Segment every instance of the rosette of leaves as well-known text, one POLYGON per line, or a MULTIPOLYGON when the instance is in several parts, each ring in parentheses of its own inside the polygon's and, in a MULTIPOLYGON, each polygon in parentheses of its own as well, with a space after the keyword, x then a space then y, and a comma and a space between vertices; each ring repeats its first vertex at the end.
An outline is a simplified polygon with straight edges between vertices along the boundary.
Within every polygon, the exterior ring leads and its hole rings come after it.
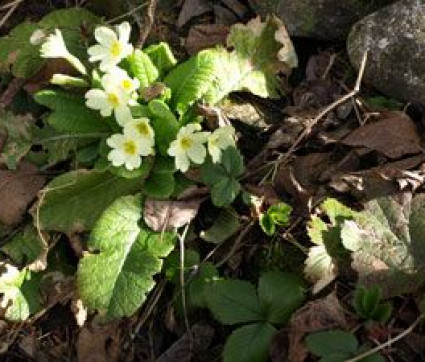
POLYGON ((365 203, 363 211, 355 212, 332 198, 327 200, 319 207, 329 219, 330 223, 315 217, 310 224, 309 236, 316 245, 310 250, 305 269, 306 275, 317 282, 328 278, 333 265, 338 267, 339 272, 349 276, 356 272, 359 284, 369 288, 375 285, 381 287, 383 298, 417 291, 425 283, 425 249, 424 245, 425 195, 421 194, 402 193, 397 195, 380 198, 365 203))

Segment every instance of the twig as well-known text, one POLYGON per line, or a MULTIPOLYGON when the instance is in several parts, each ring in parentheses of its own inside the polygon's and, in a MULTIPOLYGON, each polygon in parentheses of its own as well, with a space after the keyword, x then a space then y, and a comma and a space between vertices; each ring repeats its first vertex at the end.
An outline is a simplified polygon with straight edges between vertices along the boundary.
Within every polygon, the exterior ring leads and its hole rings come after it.
POLYGON ((190 351, 192 351, 193 339, 189 321, 187 311, 186 300, 186 296, 185 287, 186 289, 185 280, 185 248, 184 243, 186 238, 190 223, 188 223, 185 228, 182 234, 177 234, 179 240, 180 248, 180 273, 179 273, 181 288, 181 292, 182 304, 184 320, 188 335, 190 343, 190 351))
POLYGON ((280 163, 285 163, 289 158, 302 141, 308 136, 313 128, 326 114, 357 94, 360 90, 360 85, 364 74, 367 58, 367 50, 364 54, 355 85, 354 89, 328 106, 323 109, 311 122, 304 130, 292 145, 283 158, 280 163))
POLYGON ((154 20, 156 8, 157 3, 156 0, 149 0, 149 2, 146 15, 146 22, 144 27, 140 29, 140 33, 139 38, 136 44, 138 48, 142 48, 149 34, 154 23, 154 20))
POLYGON ((132 15, 136 12, 148 5, 145 3, 142 4, 137 6, 132 9, 126 13, 120 15, 114 18, 107 21, 106 24, 111 24, 115 23, 115 22, 132 15))
POLYGON ((412 332, 416 327, 422 320, 425 315, 425 314, 421 314, 408 328, 394 338, 391 338, 384 343, 357 356, 344 362, 356 362, 361 360, 367 357, 380 351, 394 343, 402 339, 412 332))
POLYGON ((15 0, 15 1, 5 6, 10 6, 9 9, 0 21, 0 28, 1 28, 13 13, 17 8, 24 0, 15 0))

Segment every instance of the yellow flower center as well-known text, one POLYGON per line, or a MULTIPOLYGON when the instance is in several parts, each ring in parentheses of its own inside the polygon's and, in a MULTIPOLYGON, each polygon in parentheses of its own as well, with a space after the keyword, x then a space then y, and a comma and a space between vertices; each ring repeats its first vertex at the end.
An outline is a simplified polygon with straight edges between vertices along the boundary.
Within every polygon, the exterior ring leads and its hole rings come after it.
POLYGON ((188 137, 182 137, 180 140, 180 144, 182 148, 182 149, 186 150, 190 148, 192 145, 192 140, 188 137))
POLYGON ((120 102, 119 103, 119 99, 117 95, 113 93, 109 93, 108 96, 108 100, 109 102, 114 108, 119 106, 120 102))
POLYGON ((122 84, 123 89, 127 90, 127 91, 131 90, 133 85, 131 81, 127 79, 123 81, 122 84))
POLYGON ((150 134, 148 125, 144 122, 139 122, 136 127, 139 133, 144 136, 148 136, 150 134))
POLYGON ((110 53, 112 56, 113 57, 119 57, 122 51, 122 46, 120 42, 119 41, 115 41, 112 45, 110 49, 110 53))
POLYGON ((136 153, 137 148, 135 142, 130 140, 124 143, 124 147, 123 147, 126 154, 133 155, 137 154, 136 153))

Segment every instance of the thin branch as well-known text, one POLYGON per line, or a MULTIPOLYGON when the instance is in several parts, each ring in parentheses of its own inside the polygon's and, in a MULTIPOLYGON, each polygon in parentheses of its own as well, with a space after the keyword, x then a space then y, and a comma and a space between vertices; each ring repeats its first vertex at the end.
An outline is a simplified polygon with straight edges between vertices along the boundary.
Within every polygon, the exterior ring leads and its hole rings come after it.
POLYGON ((408 328, 394 338, 391 338, 384 343, 357 356, 344 362, 356 362, 362 360, 367 357, 380 351, 390 346, 394 343, 402 339, 412 332, 416 327, 422 320, 424 318, 425 314, 421 314, 408 328))
POLYGON ((285 163, 289 158, 302 141, 308 136, 315 125, 328 113, 357 94, 359 92, 361 83, 364 73, 367 60, 367 50, 364 54, 355 85, 354 89, 345 95, 323 109, 311 122, 304 130, 292 145, 283 158, 280 163, 285 163))
POLYGON ((24 0, 17 0, 12 3, 7 5, 11 5, 9 9, 0 21, 0 28, 4 25, 9 18, 14 12, 17 8, 24 0))
POLYGON ((154 23, 157 1, 155 0, 149 0, 149 2, 146 15, 146 21, 143 28, 140 29, 140 33, 139 38, 136 44, 138 48, 142 48, 149 34, 154 23))

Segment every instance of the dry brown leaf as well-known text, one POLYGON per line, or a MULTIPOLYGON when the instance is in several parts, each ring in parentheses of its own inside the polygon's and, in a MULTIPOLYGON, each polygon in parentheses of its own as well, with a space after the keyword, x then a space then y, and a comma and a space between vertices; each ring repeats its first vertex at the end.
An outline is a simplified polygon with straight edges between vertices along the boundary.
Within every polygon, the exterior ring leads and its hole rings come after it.
POLYGON ((156 362, 179 362, 191 360, 188 356, 199 354, 207 350, 213 339, 214 335, 214 329, 208 325, 194 324, 191 329, 191 336, 187 332, 156 360, 156 362))
POLYGON ((194 54, 204 49, 210 48, 219 45, 224 45, 229 32, 229 27, 224 25, 216 24, 209 24, 207 25, 198 25, 191 27, 186 42, 185 47, 189 54, 194 54))
POLYGON ((213 6, 214 16, 214 20, 215 24, 225 25, 230 26, 238 22, 238 17, 235 15, 236 14, 224 6, 220 5, 215 5, 213 6))
POLYGON ((152 230, 159 232, 172 230, 183 226, 191 222, 197 214, 200 204, 204 199, 199 198, 183 201, 156 200, 148 198, 145 202, 143 215, 146 223, 152 230))
POLYGON ((197 16, 201 15, 212 10, 210 3, 206 0, 186 0, 184 3, 177 22, 177 26, 182 27, 189 21, 193 18, 197 16))
POLYGON ((37 195, 38 191, 43 187, 45 181, 45 177, 39 174, 37 167, 27 162, 22 162, 16 170, 0 170, 0 222, 6 225, 13 225, 20 222, 29 205, 37 195))
POLYGON ((76 345, 78 360, 80 362, 111 362, 118 361, 120 350, 120 330, 117 322, 104 325, 95 325, 94 323, 81 329, 76 345))
MULTIPOLYGON (((14 78, 8 85, 6 89, 3 93, 0 98, 0 104, 4 107, 8 107, 13 101, 17 93, 21 90, 22 86, 25 82, 25 80, 21 78, 14 78)), ((1 151, 1 147, 0 145, 0 149, 1 151)))
MULTIPOLYGON (((310 333, 319 330, 339 328, 342 329, 348 329, 349 327, 348 323, 341 306, 334 292, 326 297, 318 300, 312 301, 308 303, 294 314, 291 319, 289 329, 289 358, 286 360, 293 362, 302 362, 306 359, 308 352, 303 342, 305 336, 310 333)), ((277 362, 279 360, 273 360, 273 362, 277 362)))
POLYGON ((406 155, 420 153, 422 149, 420 142, 421 141, 414 123, 405 113, 397 111, 388 111, 381 113, 378 121, 369 123, 355 130, 345 138, 343 139, 342 144, 354 147, 364 147, 370 150, 377 151, 392 159, 396 159, 406 155))

